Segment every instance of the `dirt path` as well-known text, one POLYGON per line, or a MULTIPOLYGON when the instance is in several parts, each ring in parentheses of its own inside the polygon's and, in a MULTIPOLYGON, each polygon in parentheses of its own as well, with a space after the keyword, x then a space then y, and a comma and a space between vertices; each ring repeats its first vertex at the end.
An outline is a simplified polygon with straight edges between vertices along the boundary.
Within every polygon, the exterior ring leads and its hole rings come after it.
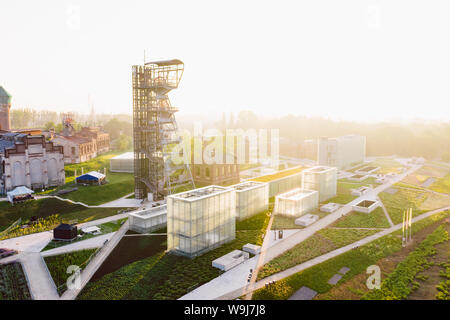
MULTIPOLYGON (((388 274, 395 270, 396 266, 407 257, 406 256, 416 248, 419 243, 420 243, 441 224, 446 224, 446 230, 450 232, 450 225, 443 220, 434 223, 426 227, 413 235, 413 242, 406 247, 395 253, 378 261, 377 265, 381 268, 382 280, 385 279, 388 274)), ((365 272, 359 274, 343 283, 333 288, 326 293, 317 295, 314 299, 323 300, 359 300, 363 294, 368 291, 366 284, 368 276, 365 272)), ((449 242, 448 241, 435 247, 442 252, 447 260, 448 258, 449 242), (439 248, 438 247, 447 244, 447 250, 439 248)), ((433 291, 429 294, 430 298, 426 298, 424 293, 422 293, 422 297, 418 297, 417 299, 433 299, 437 291, 433 291)), ((436 270, 430 270, 430 275, 429 276, 430 286, 433 286, 433 284, 431 273, 436 272, 436 270)), ((419 289, 420 291, 423 281, 418 281, 421 285, 415 293, 420 294, 419 289)), ((425 292, 427 290, 424 284, 421 291, 425 292)), ((442 278, 434 284, 434 288, 442 279, 442 278)), ((409 298, 414 299, 414 297, 412 293, 409 298)))

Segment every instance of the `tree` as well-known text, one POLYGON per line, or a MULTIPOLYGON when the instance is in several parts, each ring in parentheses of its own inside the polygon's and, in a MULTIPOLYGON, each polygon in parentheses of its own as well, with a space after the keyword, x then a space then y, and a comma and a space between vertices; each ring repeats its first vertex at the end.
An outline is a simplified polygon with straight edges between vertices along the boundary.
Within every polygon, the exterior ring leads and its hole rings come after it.
POLYGON ((55 126, 54 122, 50 121, 46 123, 44 127, 46 131, 48 131, 53 128, 55 128, 55 126))
POLYGON ((129 136, 122 134, 121 134, 118 139, 113 140, 112 145, 114 150, 123 151, 130 150, 132 147, 132 138, 129 136))
POLYGON ((132 137, 133 132, 131 123, 124 121, 122 121, 116 118, 114 118, 110 120, 103 126, 103 130, 109 134, 110 136, 111 141, 118 139, 123 134, 127 136, 132 137))

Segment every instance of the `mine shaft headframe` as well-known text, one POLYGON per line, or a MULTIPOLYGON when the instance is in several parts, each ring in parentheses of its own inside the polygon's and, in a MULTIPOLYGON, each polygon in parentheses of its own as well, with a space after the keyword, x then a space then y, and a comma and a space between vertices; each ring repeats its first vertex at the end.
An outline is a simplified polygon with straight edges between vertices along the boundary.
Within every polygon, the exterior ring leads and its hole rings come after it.
POLYGON ((184 64, 181 60, 177 59, 172 59, 170 60, 166 60, 149 62, 145 63, 145 68, 150 70, 152 80, 155 81, 155 84, 167 85, 174 89, 177 88, 182 77, 184 70, 184 64))

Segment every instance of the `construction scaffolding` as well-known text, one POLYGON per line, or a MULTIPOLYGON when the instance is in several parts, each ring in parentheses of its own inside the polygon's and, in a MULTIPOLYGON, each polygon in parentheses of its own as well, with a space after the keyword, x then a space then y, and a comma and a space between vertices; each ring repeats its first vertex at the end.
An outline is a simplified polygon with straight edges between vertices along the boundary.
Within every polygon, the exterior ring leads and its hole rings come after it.
POLYGON ((163 61, 150 62, 143 65, 133 66, 132 82, 133 88, 133 128, 134 150, 135 196, 138 199, 160 200, 169 194, 173 193, 174 188, 178 185, 188 182, 194 184, 188 163, 175 166, 171 160, 170 153, 174 146, 181 142, 177 134, 177 125, 174 114, 179 110, 171 105, 168 95, 170 91, 177 88, 184 70, 184 65, 182 61, 175 59, 163 61))

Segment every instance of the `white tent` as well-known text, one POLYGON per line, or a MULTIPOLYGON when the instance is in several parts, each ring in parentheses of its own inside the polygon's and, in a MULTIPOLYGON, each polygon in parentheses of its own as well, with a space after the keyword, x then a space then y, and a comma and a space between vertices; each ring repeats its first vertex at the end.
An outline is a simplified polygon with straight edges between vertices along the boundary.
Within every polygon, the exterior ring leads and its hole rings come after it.
POLYGON ((28 195, 29 195, 35 192, 34 191, 24 186, 18 186, 20 187, 16 187, 14 190, 7 192, 7 197, 10 202, 13 203, 13 201, 14 197, 28 195))

